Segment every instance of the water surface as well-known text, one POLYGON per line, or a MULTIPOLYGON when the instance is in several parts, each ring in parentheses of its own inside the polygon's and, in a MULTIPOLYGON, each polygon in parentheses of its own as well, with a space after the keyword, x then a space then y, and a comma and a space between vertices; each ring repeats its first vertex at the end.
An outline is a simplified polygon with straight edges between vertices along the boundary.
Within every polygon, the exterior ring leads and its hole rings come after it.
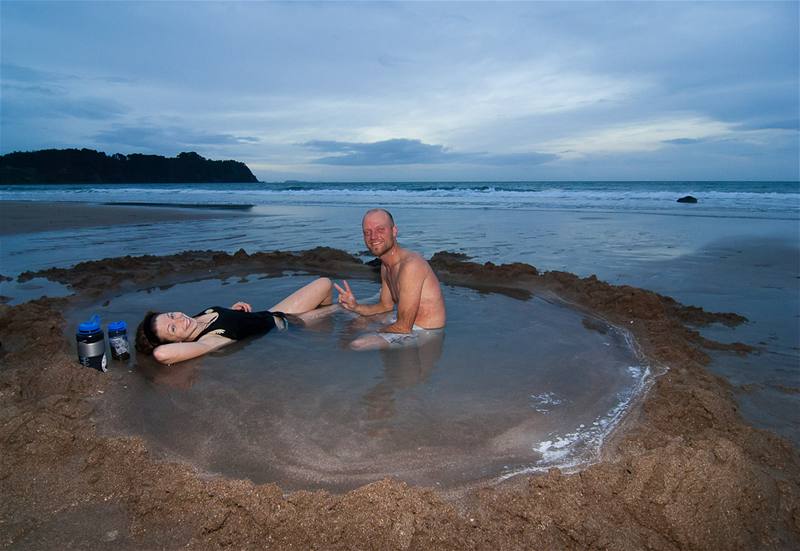
MULTIPOLYGON (((324 244, 358 254, 364 251, 359 224, 366 207, 385 206, 392 209, 400 231, 399 243, 428 256, 441 250, 467 253, 479 262, 527 262, 542 270, 564 270, 583 276, 594 274, 608 282, 646 288, 708 310, 738 312, 751 321, 736 329, 716 328, 708 336, 728 341, 741 340, 762 350, 745 359, 714 353, 711 368, 745 391, 737 394, 741 412, 756 426, 775 431, 800 445, 800 184, 796 182, 441 182, 349 183, 333 184, 297 182, 284 184, 122 185, 9 186, 0 189, 2 199, 77 201, 93 203, 136 201, 191 204, 253 204, 252 215, 199 220, 150 222, 134 225, 5 235, 0 244, 0 273, 13 277, 21 272, 127 254, 168 254, 190 249, 248 250, 301 250, 324 244), (675 203, 681 195, 694 195, 700 202, 692 205, 675 203)), ((23 293, 13 283, 0 281, 0 294, 15 298, 23 293)))
MULTIPOLYGON (((99 401, 98 425, 112 434, 142 434, 159 452, 191 462, 203 470, 263 482, 277 481, 284 489, 321 488, 344 490, 391 475, 411 483, 450 488, 552 466, 569 467, 593 460, 603 439, 644 384, 649 373, 625 332, 563 305, 534 297, 524 300, 457 287, 444 287, 449 322, 442 338, 418 348, 353 353, 346 345, 356 336, 375 327, 344 311, 314 326, 281 332, 235 344, 212 355, 173 366, 158 366, 149 359, 133 359, 128 363, 110 362, 115 383, 99 401)), ((194 282, 118 296, 105 305, 71 313, 71 325, 93 312, 100 313, 105 323, 122 318, 134 327, 145 309, 200 311, 205 306, 248 300, 257 308, 266 308, 310 280, 312 276, 297 275, 273 278, 263 276, 194 282)), ((378 291, 376 282, 352 281, 355 292, 364 298, 378 291)))

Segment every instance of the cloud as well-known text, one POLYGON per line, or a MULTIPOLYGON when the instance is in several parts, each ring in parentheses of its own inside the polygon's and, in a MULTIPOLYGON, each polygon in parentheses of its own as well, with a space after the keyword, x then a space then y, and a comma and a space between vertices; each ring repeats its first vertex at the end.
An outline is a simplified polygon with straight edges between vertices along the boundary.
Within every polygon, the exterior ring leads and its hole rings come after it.
POLYGON ((99 121, 113 119, 128 112, 128 107, 112 99, 93 97, 70 97, 60 95, 54 90, 38 86, 16 91, 21 93, 12 94, 6 93, 15 89, 3 86, 3 96, 0 102, 2 106, 3 118, 8 121, 28 121, 32 119, 51 119, 55 117, 67 117, 99 121))
POLYGON ((10 80, 12 81, 34 83, 45 82, 50 82, 62 80, 76 79, 76 76, 62 73, 39 70, 31 67, 23 66, 12 63, 2 63, 0 66, 0 73, 4 83, 10 80))
POLYGON ((172 151, 188 147, 201 146, 217 146, 251 144, 259 142, 259 138, 248 136, 238 136, 228 133, 211 133, 189 129, 177 126, 163 127, 152 125, 131 125, 115 124, 109 129, 98 132, 91 138, 102 144, 124 145, 156 151, 172 151))
POLYGON ((798 131, 798 3, 594 3, 201 3, 188 12, 178 3, 53 3, 4 2, 2 10, 2 118, 4 147, 35 148, 60 143, 92 146, 89 137, 164 154, 192 148, 207 154, 216 150, 283 173, 289 178, 374 178, 390 173, 392 178, 614 178, 616 174, 643 179, 673 176, 691 178, 699 166, 705 175, 730 174, 731 163, 724 151, 747 160, 736 167, 743 174, 775 174, 774 166, 791 167, 784 177, 797 174, 798 158, 798 131))
POLYGON ((451 152, 442 145, 424 143, 417 139, 391 139, 369 143, 315 140, 304 143, 303 145, 316 151, 335 154, 316 159, 312 162, 319 164, 346 166, 368 166, 430 164, 468 164, 491 165, 537 165, 556 159, 556 155, 536 153, 497 154, 483 153, 466 153, 451 152))
POLYGON ((594 154, 616 154, 655 151, 664 147, 665 143, 681 144, 696 143, 701 140, 731 138, 734 134, 733 125, 723 122, 696 115, 675 115, 670 118, 660 118, 652 120, 635 121, 609 126, 590 133, 576 135, 541 143, 538 148, 543 151, 558 154, 565 158, 576 158, 594 154))
POLYGON ((792 119, 761 121, 752 121, 744 122, 736 126, 737 129, 744 130, 800 130, 800 118, 794 118, 792 119))
POLYGON ((4 86, 8 81, 13 81, 21 83, 40 83, 44 82, 49 83, 69 81, 91 80, 116 84, 130 84, 136 80, 125 76, 100 76, 82 75, 53 71, 49 71, 8 62, 3 62, 0 66, 0 73, 4 86))
POLYGON ((704 140, 688 138, 677 138, 675 139, 663 140, 662 144, 663 143, 667 144, 680 145, 688 145, 700 143, 704 140))
POLYGON ((379 165, 412 164, 427 164, 445 162, 448 155, 443 146, 437 145, 424 144, 420 140, 398 139, 392 139, 369 143, 346 142, 317 140, 306 142, 305 146, 317 151, 336 154, 317 159, 313 162, 320 164, 360 166, 379 165))
POLYGON ((405 58, 389 54, 382 54, 378 56, 377 60, 380 65, 386 68, 393 68, 402 66, 410 63, 410 60, 405 58))
MULTIPOLYGON (((81 79, 75 75, 41 70, 11 63, 3 63, 0 67, 2 95, 0 99, 4 119, 21 121, 59 117, 67 117, 92 120, 105 120, 112 119, 129 112, 128 107, 111 97, 103 97, 79 90, 83 83, 81 79)), ((90 85, 87 90, 92 90, 90 85)))
POLYGON ((2 89, 4 94, 9 93, 34 94, 53 96, 63 93, 63 90, 56 87, 37 84, 20 84, 16 83, 2 82, 2 89))
POLYGON ((530 152, 532 153, 496 154, 490 154, 482 153, 472 154, 473 161, 477 164, 504 166, 529 166, 543 164, 558 159, 558 155, 546 153, 530 152))

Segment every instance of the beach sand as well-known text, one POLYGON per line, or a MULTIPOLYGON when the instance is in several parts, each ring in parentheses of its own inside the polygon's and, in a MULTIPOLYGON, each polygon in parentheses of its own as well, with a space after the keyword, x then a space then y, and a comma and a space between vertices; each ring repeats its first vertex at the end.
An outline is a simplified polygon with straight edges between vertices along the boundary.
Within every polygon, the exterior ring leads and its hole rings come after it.
POLYGON ((70 202, 55 203, 27 201, 0 201, 0 236, 23 233, 118 225, 138 224, 168 220, 191 220, 217 218, 224 216, 243 216, 245 211, 224 209, 185 208, 161 206, 133 205, 116 205, 70 202))
POLYGON ((443 252, 430 261, 444 283, 487 289, 496 288, 554 294, 630 329, 652 363, 668 368, 606 444, 601 461, 578 472, 515 477, 503 483, 453 495, 385 479, 338 496, 324 491, 284 493, 277 485, 214 477, 187 464, 154 455, 139 437, 102 437, 92 414, 114 378, 77 365, 72 344, 65 337, 63 310, 80 301, 96 301, 115 291, 207 277, 301 269, 324 275, 375 278, 374 270, 343 251, 321 248, 300 253, 189 252, 176 255, 107 259, 20 277, 44 276, 73 286, 76 297, 46 298, 15 306, 0 306, 0 531, 0 548, 162 549, 256 548, 457 549, 784 549, 800 547, 800 456, 790 443, 768 432, 752 428, 741 420, 729 383, 705 370, 709 349, 749 353, 748 345, 716 343, 702 337, 696 328, 710 323, 737 324, 743 319, 734 314, 711 314, 644 290, 558 272, 541 273, 527 264, 475 264, 443 252))

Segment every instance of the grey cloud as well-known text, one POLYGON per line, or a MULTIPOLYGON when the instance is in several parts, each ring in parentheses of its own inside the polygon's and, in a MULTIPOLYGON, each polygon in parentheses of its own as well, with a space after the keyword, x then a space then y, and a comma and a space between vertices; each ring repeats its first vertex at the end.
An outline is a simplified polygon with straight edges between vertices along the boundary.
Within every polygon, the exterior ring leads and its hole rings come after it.
POLYGON ((69 85, 80 77, 73 75, 44 71, 11 63, 3 63, 0 67, 2 78, 2 95, 0 99, 4 118, 15 120, 37 118, 68 117, 92 120, 108 120, 129 112, 128 107, 112 98, 88 96, 70 93, 69 85))
POLYGON ((4 93, 12 92, 25 93, 36 94, 49 96, 53 96, 64 92, 62 88, 54 86, 48 86, 37 84, 20 84, 4 82, 2 84, 2 89, 4 93))
POLYGON ((556 154, 549 154, 532 152, 530 153, 508 154, 492 154, 480 153, 471 155, 477 164, 504 166, 527 166, 543 164, 558 158, 556 154))
POLYGON ((314 163, 319 164, 347 166, 368 166, 452 163, 457 164, 502 165, 506 164, 521 165, 537 165, 556 159, 555 155, 538 153, 512 154, 493 154, 481 152, 467 152, 463 153, 453 152, 441 145, 424 143, 420 140, 402 139, 392 139, 370 143, 348 142, 317 140, 307 142, 303 145, 317 151, 336 154, 315 159, 314 163))
MULTIPOLYGON (((142 120, 164 125, 165 112, 188 122, 202 112, 237 112, 281 142, 281 135, 334 136, 344 128, 420 128, 419 120, 406 121, 405 104, 415 120, 430 112, 446 115, 430 125, 439 143, 462 147, 480 142, 495 152, 517 151, 516 144, 566 140, 636 121, 658 120, 688 113, 741 130, 784 129, 764 132, 763 144, 753 148, 745 166, 764 168, 764 178, 774 166, 798 166, 797 148, 786 148, 784 164, 764 161, 782 140, 796 139, 798 114, 798 3, 500 3, 372 3, 201 3, 189 14, 180 4, 116 3, 49 3, 46 10, 31 2, 3 2, 2 82, 71 91, 79 74, 82 93, 123 100, 143 120, 110 119, 133 126, 147 126, 142 120), (489 110, 496 104, 509 115, 474 119, 465 108, 463 122, 450 125, 447 99, 482 98, 484 88, 510 86, 535 78, 576 78, 622 84, 601 95, 612 100, 542 114, 522 99, 502 100, 503 96, 486 96, 489 110), (124 80, 109 80, 89 74, 132 78, 142 89, 115 93, 124 80), (280 117, 257 118, 260 112, 286 113, 280 117), (288 97, 292 109, 280 109, 288 97), (199 51, 196 36, 204 37, 199 51)), ((421 143, 378 146, 342 143, 312 149, 317 165, 299 168, 304 159, 291 158, 292 152, 265 143, 256 155, 308 172, 294 176, 303 179, 324 172, 365 176, 391 171, 409 176, 484 173, 486 178, 538 174, 542 177, 615 177, 615 173, 641 179, 692 174, 687 160, 680 172, 667 163, 653 167, 649 159, 635 154, 620 156, 594 172, 586 158, 547 163, 548 156, 511 155, 503 158, 518 170, 503 169, 500 155, 454 152, 444 147, 421 143)), ((4 88, 2 119, 33 144, 84 137, 104 130, 115 141, 147 140, 174 151, 194 147, 175 145, 172 140, 229 143, 219 149, 260 149, 248 145, 256 140, 226 134, 226 126, 198 127, 208 133, 204 137, 147 131, 137 134, 106 125, 86 124, 74 116, 101 116, 100 104, 70 108, 44 102, 45 90, 8 91, 15 111, 8 111, 4 88), (54 112, 71 114, 56 121, 46 121, 54 112)), ((703 155, 704 175, 730 174, 730 162, 723 148, 734 146, 716 139, 690 145, 689 134, 659 150, 671 160, 703 155)), ((423 136, 399 131, 394 136, 423 136)))
POLYGON ((154 150, 171 150, 200 145, 231 145, 250 144, 260 142, 259 138, 247 136, 239 136, 223 133, 207 133, 174 126, 170 127, 161 127, 149 125, 132 126, 118 124, 91 137, 100 143, 138 147, 154 150))
POLYGON ((452 156, 446 152, 443 146, 424 144, 419 140, 394 139, 377 142, 365 143, 327 141, 318 140, 307 142, 306 146, 318 151, 329 153, 336 153, 340 155, 323 157, 314 161, 319 164, 358 166, 379 165, 412 164, 425 164, 447 162, 447 157, 452 156))
MULTIPOLYGON (((220 133, 216 133, 193 132, 189 131, 184 133, 183 141, 188 144, 232 145, 246 143, 256 143, 260 141, 259 138, 248 136, 238 136, 230 134, 220 133)), ((183 132, 180 129, 176 132, 183 132)))
POLYGON ((60 95, 57 91, 50 93, 45 90, 28 90, 32 93, 17 94, 13 97, 7 97, 11 94, 3 94, 1 102, 4 118, 18 120, 25 119, 61 117, 69 117, 93 120, 106 120, 115 118, 128 112, 128 108, 117 101, 103 98, 71 98, 60 95))
POLYGON ((2 63, 0 66, 0 76, 4 82, 10 80, 21 82, 29 82, 33 83, 44 82, 49 82, 61 80, 78 78, 73 75, 70 75, 39 70, 29 67, 18 65, 11 63, 2 63))
POLYGON ((328 152, 348 152, 352 151, 354 145, 359 145, 348 142, 330 141, 322 140, 312 140, 301 145, 303 145, 314 150, 328 152))
POLYGON ((800 129, 800 118, 793 118, 793 119, 761 121, 750 121, 739 124, 736 128, 739 130, 770 130, 774 129, 783 130, 796 130, 800 129))
POLYGON ((699 139, 685 138, 679 138, 675 139, 665 140, 662 143, 677 145, 688 145, 693 144, 702 143, 703 140, 699 139))
POLYGON ((124 77, 104 77, 99 79, 108 83, 117 84, 134 84, 138 81, 136 79, 124 77))
POLYGON ((137 80, 126 76, 112 76, 108 77, 104 76, 82 76, 74 74, 65 73, 42 70, 31 67, 19 65, 12 63, 2 63, 0 66, 0 77, 3 82, 3 86, 6 86, 9 81, 20 83, 49 83, 79 80, 92 80, 114 84, 133 84, 137 80))
POLYGON ((410 63, 409 59, 404 58, 389 54, 381 54, 377 59, 378 63, 382 66, 388 68, 392 68, 401 66, 410 63))
POLYGON ((117 117, 128 112, 128 108, 116 101, 102 98, 82 98, 75 100, 63 100, 54 107, 62 114, 78 118, 82 118, 96 120, 104 120, 117 117))

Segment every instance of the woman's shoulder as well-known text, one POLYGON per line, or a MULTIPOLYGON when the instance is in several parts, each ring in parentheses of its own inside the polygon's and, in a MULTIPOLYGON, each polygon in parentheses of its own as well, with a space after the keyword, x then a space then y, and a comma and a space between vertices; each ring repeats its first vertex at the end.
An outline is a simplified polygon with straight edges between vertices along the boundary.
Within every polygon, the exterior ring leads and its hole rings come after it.
POLYGON ((219 343, 221 344, 231 342, 234 340, 224 335, 224 329, 217 329, 204 334, 197 338, 196 342, 201 342, 206 344, 219 343))
POLYGON ((221 312, 228 311, 231 309, 225 307, 217 306, 209 306, 198 313, 193 317, 197 317, 203 315, 215 313, 219 314, 221 312))

